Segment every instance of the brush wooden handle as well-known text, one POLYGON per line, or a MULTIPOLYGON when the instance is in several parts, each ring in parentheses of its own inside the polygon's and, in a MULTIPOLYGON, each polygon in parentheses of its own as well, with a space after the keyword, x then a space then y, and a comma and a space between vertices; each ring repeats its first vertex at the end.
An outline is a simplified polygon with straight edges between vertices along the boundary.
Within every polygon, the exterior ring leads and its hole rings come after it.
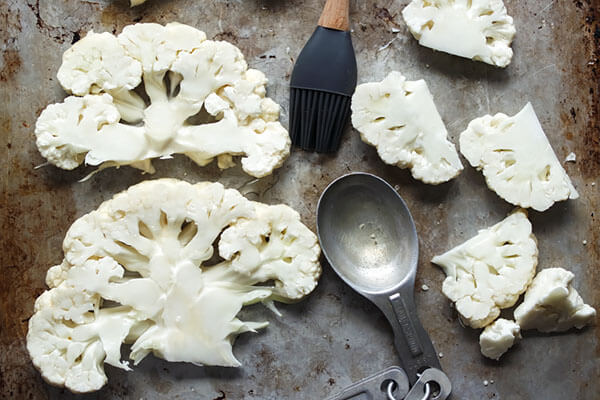
POLYGON ((349 0, 327 0, 317 25, 327 28, 343 31, 350 31, 349 4, 349 0))

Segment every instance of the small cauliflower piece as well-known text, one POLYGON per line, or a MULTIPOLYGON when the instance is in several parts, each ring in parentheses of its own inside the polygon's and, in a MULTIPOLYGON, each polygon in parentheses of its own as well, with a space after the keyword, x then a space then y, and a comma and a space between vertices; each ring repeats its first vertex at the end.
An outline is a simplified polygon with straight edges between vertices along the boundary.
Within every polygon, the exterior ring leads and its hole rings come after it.
POLYGON ((476 236, 443 254, 433 258, 432 262, 440 266, 447 276, 443 283, 442 291, 455 305, 462 321, 473 328, 484 328, 498 317, 501 309, 513 306, 521 294, 526 290, 534 276, 538 257, 537 243, 532 232, 532 226, 524 210, 517 210, 503 220, 490 228, 480 230, 476 236))
POLYGON ((121 360, 120 348, 123 343, 132 344, 130 357, 136 365, 151 352, 165 360, 208 365, 239 366, 240 362, 233 356, 232 345, 238 334, 266 327, 267 322, 240 321, 236 316, 245 305, 261 302, 275 311, 273 301, 298 301, 315 289, 321 271, 317 238, 300 220, 298 213, 284 205, 270 206, 247 200, 238 192, 216 183, 203 182, 195 185, 172 179, 141 182, 107 201, 96 210, 83 216, 73 223, 63 242, 64 258, 62 263, 49 269, 46 280, 50 288, 37 299, 27 335, 27 348, 34 364, 47 382, 81 393, 97 390, 107 382, 103 363, 130 371, 129 363, 121 360))
POLYGON ((437 50, 501 67, 506 67, 511 61, 513 52, 510 46, 516 32, 512 17, 508 15, 502 0, 412 0, 402 11, 403 17, 411 32, 421 45, 437 50))
POLYGON ((228 42, 207 40, 204 32, 183 24, 171 23, 164 26, 153 23, 128 25, 118 37, 108 33, 98 34, 91 32, 65 52, 58 74, 59 81, 66 91, 73 94, 62 103, 50 105, 41 114, 36 124, 35 133, 40 153, 59 168, 72 169, 83 163, 101 167, 129 165, 153 174, 151 159, 160 157, 167 158, 174 154, 185 154, 202 167, 217 158, 220 169, 234 166, 232 156, 241 156, 242 170, 257 178, 264 177, 280 166, 289 154, 291 143, 287 130, 279 123, 279 106, 266 96, 266 78, 260 71, 249 69, 240 50, 228 42))
POLYGON ((517 340, 521 338, 519 325, 513 321, 500 318, 486 327, 481 334, 479 341, 482 355, 491 359, 498 360, 508 349, 512 347, 517 340))
POLYGON ((483 172, 488 187, 509 203, 526 208, 530 207, 538 211, 544 211, 551 207, 555 202, 579 197, 569 178, 554 152, 539 122, 532 105, 528 103, 519 113, 512 117, 500 113, 493 116, 488 115, 471 121, 460 137, 460 151, 472 166, 483 172))
POLYGON ((594 308, 586 304, 576 290, 572 287, 573 273, 562 268, 549 268, 540 271, 536 276, 525 294, 524 301, 515 310, 514 315, 522 330, 533 329, 543 332, 560 332, 568 330, 574 327, 580 329, 594 321, 597 313, 594 308))
POLYGON ((379 155, 385 163, 411 169, 413 177, 429 184, 440 184, 457 176, 463 168, 454 145, 448 141, 446 128, 436 108, 431 94, 424 80, 409 81, 397 71, 393 71, 383 81, 362 84, 357 87, 352 99, 352 124, 360 133, 363 141, 376 147, 379 155))

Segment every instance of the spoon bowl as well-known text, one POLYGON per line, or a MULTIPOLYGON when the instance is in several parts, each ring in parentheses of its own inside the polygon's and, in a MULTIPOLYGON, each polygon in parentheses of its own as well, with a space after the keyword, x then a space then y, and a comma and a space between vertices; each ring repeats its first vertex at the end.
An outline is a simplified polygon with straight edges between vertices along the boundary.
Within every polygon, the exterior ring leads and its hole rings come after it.
POLYGON ((404 280, 414 279, 418 256, 418 243, 414 223, 405 203, 386 182, 367 174, 351 174, 334 181, 323 194, 319 202, 317 220, 318 231, 324 253, 337 273, 345 282, 356 290, 364 293, 375 294, 397 290, 404 280))
POLYGON ((317 230, 322 250, 331 267, 353 289, 370 300, 379 307, 389 321, 395 335, 395 344, 403 367, 411 384, 415 384, 424 371, 430 371, 427 380, 436 382, 440 390, 432 399, 446 398, 451 389, 450 382, 442 371, 435 349, 428 335, 418 319, 413 296, 415 278, 418 262, 418 238, 412 217, 405 203, 397 192, 383 179, 367 173, 353 173, 341 177, 331 183, 322 194, 317 207, 317 230))

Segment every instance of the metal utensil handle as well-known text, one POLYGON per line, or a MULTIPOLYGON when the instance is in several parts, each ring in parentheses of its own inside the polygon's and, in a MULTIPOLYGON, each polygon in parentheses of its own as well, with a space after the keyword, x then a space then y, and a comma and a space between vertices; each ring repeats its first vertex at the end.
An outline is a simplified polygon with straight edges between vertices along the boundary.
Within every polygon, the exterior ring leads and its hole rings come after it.
POLYGON ((424 329, 419 320, 413 298, 412 288, 409 290, 401 291, 388 297, 395 318, 389 319, 395 334, 395 344, 404 368, 412 385, 416 382, 421 372, 428 368, 436 368, 441 370, 441 368, 436 352, 427 333, 424 329))
POLYGON ((425 399, 432 400, 446 400, 449 396, 451 392, 451 385, 450 381, 443 371, 435 368, 429 368, 420 374, 419 378, 412 387, 409 392, 403 400, 421 400, 425 399), (437 384, 436 393, 431 393, 433 382, 437 384))
POLYGON ((409 382, 406 374, 400 367, 390 367, 382 371, 359 381, 344 389, 338 393, 326 399, 329 400, 349 400, 354 399, 358 396, 365 397, 374 400, 388 400, 387 391, 389 384, 393 384, 393 395, 398 399, 403 399, 409 391, 409 382))

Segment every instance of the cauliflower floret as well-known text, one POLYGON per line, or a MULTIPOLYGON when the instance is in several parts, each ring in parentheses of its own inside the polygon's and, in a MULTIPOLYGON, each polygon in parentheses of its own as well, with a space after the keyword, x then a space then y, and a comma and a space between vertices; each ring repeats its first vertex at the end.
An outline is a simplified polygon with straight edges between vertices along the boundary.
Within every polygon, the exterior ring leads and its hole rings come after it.
POLYGON ((119 111, 112 102, 112 97, 106 93, 101 95, 87 95, 83 97, 67 97, 63 103, 49 105, 41 114, 36 124, 36 143, 41 154, 51 163, 61 168, 69 170, 76 168, 85 160, 88 164, 97 165, 108 158, 118 163, 136 159, 141 156, 147 141, 142 127, 118 124, 120 117, 119 111))
POLYGON ((43 293, 35 302, 35 313, 30 320, 27 338, 27 348, 34 364, 42 373, 43 378, 50 384, 67 387, 75 393, 82 393, 100 389, 107 381, 103 366, 104 362, 129 371, 128 363, 120 361, 120 347, 133 325, 141 322, 129 307, 116 307, 100 310, 101 296, 64 285, 43 293))
POLYGON ((266 327, 267 322, 240 321, 236 316, 244 305, 261 302, 274 310, 273 301, 296 301, 313 291, 320 275, 319 248, 316 237, 301 221, 297 213, 285 205, 269 206, 247 200, 238 192, 216 183, 203 182, 194 185, 171 179, 141 182, 105 202, 96 210, 76 220, 67 233, 63 245, 65 256, 63 262, 48 271, 47 282, 51 289, 38 297, 27 335, 27 347, 34 363, 48 382, 78 392, 96 391, 107 382, 102 365, 106 363, 129 370, 129 363, 121 360, 120 348, 122 343, 132 343, 130 358, 137 364, 150 352, 169 361, 181 361, 207 365, 236 366, 241 365, 232 353, 232 344, 238 334, 266 327), (220 261, 213 262, 216 248, 220 254, 220 261))
POLYGON ((120 35, 116 39, 129 56, 141 63, 144 72, 150 72, 163 73, 169 70, 180 52, 189 53, 201 46, 206 39, 205 33, 190 26, 174 22, 163 26, 155 23, 148 23, 129 25, 125 27, 120 35))
POLYGON ((358 85, 352 99, 352 124, 361 134, 362 140, 371 145, 376 146, 379 155, 385 163, 411 169, 413 177, 429 184, 438 184, 449 180, 457 176, 463 168, 454 145, 447 138, 447 131, 434 103, 425 81, 408 81, 399 72, 393 71, 383 81, 358 85))
POLYGON ((320 265, 313 262, 320 255, 320 249, 311 236, 306 234, 306 228, 300 221, 299 213, 284 205, 270 206, 253 202, 257 215, 256 219, 242 221, 224 231, 219 244, 219 252, 226 260, 230 260, 232 268, 237 272, 253 280, 258 279, 262 281, 274 280, 274 293, 277 300, 286 301, 300 299, 312 291, 317 286, 317 279, 320 274, 320 265))
POLYGON ((57 73, 57 77, 63 88, 74 95, 81 96, 88 94, 95 94, 121 88, 128 89, 133 89, 141 83, 141 65, 139 61, 127 55, 124 48, 120 44, 115 36, 107 32, 98 34, 91 30, 84 39, 77 42, 63 54, 62 64, 57 73))
POLYGON ((280 108, 265 95, 266 78, 261 72, 249 69, 240 50, 231 43, 207 40, 204 33, 187 25, 171 23, 165 26, 149 23, 127 26, 119 36, 90 33, 66 52, 59 73, 59 79, 66 91, 85 98, 70 96, 62 103, 48 106, 37 122, 35 131, 41 154, 58 167, 72 169, 83 162, 99 167, 129 165, 153 174, 151 159, 179 153, 185 154, 203 167, 217 157, 219 168, 233 167, 232 156, 241 156, 242 169, 252 176, 263 177, 282 165, 289 154, 291 143, 288 133, 278 121, 280 108), (92 118, 82 122, 82 108, 90 109, 86 113, 100 116, 110 112, 110 118, 92 118), (148 97, 146 101, 138 94, 142 89, 148 97))
MULTIPOLYGON (((119 118, 131 124, 138 124, 143 118, 144 101, 134 90, 142 81, 142 69, 139 61, 127 55, 126 51, 119 43, 116 37, 107 32, 99 34, 90 31, 83 40, 78 41, 64 53, 62 63, 56 75, 60 83, 66 91, 77 96, 105 93, 111 94, 114 105, 118 109, 120 114, 119 118)), ((68 111, 67 106, 64 111, 68 111)), ((60 166, 49 160, 53 164, 60 166)))
POLYGON ((447 276, 443 283, 442 292, 455 304, 462 321, 473 328, 482 328, 489 324, 499 316, 501 309, 513 306, 521 293, 527 289, 535 273, 538 253, 536 240, 532 232, 532 227, 524 210, 517 210, 502 221, 489 228, 480 230, 476 236, 441 255, 433 258, 432 262, 440 266, 447 276))
POLYGON ((507 202, 526 208, 530 207, 538 211, 545 211, 557 201, 575 199, 579 197, 568 176, 554 153, 534 111, 532 106, 529 102, 519 113, 512 117, 500 113, 493 116, 488 115, 471 121, 460 137, 460 151, 474 168, 482 170, 488 186, 507 202))
POLYGON ((548 268, 539 272, 536 276, 525 294, 524 301, 515 309, 514 316, 522 329, 536 329, 542 332, 560 332, 568 330, 574 327, 580 329, 593 322, 596 316, 596 312, 594 308, 584 303, 582 298, 571 284, 574 276, 571 272, 561 268, 548 268))
POLYGON ((516 32, 512 18, 508 15, 502 0, 412 0, 402 12, 403 17, 413 35, 421 45, 437 50, 501 67, 506 67, 511 61, 513 52, 510 46, 516 32))
POLYGON ((479 341, 482 354, 486 357, 497 360, 509 349, 513 346, 515 342, 521 338, 519 325, 513 321, 500 318, 486 327, 481 334, 479 341))

